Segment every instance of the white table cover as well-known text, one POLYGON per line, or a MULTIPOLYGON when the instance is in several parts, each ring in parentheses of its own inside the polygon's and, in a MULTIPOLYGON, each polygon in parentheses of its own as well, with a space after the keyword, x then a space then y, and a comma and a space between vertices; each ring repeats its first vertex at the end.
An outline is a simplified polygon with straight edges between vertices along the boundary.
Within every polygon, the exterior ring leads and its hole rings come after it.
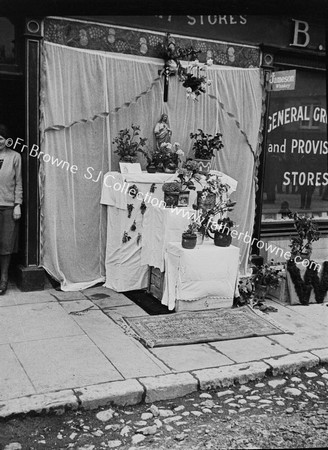
MULTIPOLYGON (((107 231, 106 254, 105 258, 106 278, 105 286, 119 292, 146 288, 148 284, 148 266, 141 263, 141 251, 143 243, 148 237, 143 233, 144 225, 144 215, 141 214, 140 208, 142 200, 137 198, 133 199, 128 193, 128 187, 133 184, 137 186, 140 193, 149 194, 149 199, 156 197, 159 201, 164 199, 164 194, 162 190, 163 183, 176 179, 176 175, 161 173, 149 174, 145 172, 132 174, 123 174, 116 172, 109 172, 104 175, 102 191, 101 203, 107 206, 107 231), (125 230, 131 238, 128 242, 124 243, 121 241, 125 230), (127 204, 133 204, 134 207, 130 218, 128 217, 127 204), (156 191, 150 196, 149 191, 152 183, 156 184, 156 191), (131 232, 130 228, 135 219, 136 223, 136 230, 131 232), (139 232, 142 236, 141 240, 138 244, 138 236, 139 232)), ((147 211, 152 205, 146 201, 147 211)))
POLYGON ((197 246, 195 249, 186 249, 182 248, 181 243, 168 243, 165 259, 165 266, 164 289, 162 300, 162 304, 166 305, 170 311, 174 309, 176 300, 192 301, 206 298, 229 299, 233 300, 237 280, 239 264, 239 248, 234 246, 224 247, 219 247, 214 245, 213 240, 197 246))

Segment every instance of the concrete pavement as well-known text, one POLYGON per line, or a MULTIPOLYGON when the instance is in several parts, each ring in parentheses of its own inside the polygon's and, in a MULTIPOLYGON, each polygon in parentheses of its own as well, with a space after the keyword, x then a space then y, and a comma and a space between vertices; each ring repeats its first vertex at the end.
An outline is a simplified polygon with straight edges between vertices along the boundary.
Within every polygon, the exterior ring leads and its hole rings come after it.
POLYGON ((276 322, 294 333, 253 338, 147 349, 118 325, 123 316, 128 317, 148 314, 123 295, 102 287, 97 287, 78 292, 63 292, 50 289, 43 291, 23 293, 11 285, 5 296, 0 297, 0 418, 22 413, 54 411, 61 414, 65 409, 92 408, 109 404, 129 405, 179 397, 200 389, 204 390, 216 387, 225 387, 237 382, 246 384, 248 380, 259 379, 267 375, 294 371, 300 367, 310 367, 328 361, 328 304, 312 304, 308 306, 292 306, 271 300, 266 302, 279 310, 275 313, 268 313, 276 322))

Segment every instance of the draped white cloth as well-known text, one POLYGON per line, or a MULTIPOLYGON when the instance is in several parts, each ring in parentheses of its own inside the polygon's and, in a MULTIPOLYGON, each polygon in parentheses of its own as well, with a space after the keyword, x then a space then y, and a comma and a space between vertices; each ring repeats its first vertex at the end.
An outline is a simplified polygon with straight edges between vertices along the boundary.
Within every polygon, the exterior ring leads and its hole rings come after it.
MULTIPOLYGON (((246 134, 253 151, 257 151, 262 105, 262 88, 260 80, 260 69, 243 69, 214 66, 208 70, 208 78, 213 81, 207 92, 216 96, 217 100, 206 94, 200 95, 198 103, 186 98, 186 91, 176 77, 170 77, 168 103, 163 103, 163 78, 159 79, 158 71, 164 66, 162 60, 122 55, 96 51, 82 50, 44 42, 44 50, 41 106, 42 117, 41 130, 43 138, 41 151, 50 157, 40 156, 41 167, 41 264, 53 277, 60 281, 63 290, 83 289, 104 280, 104 271, 106 215, 100 201, 102 184, 100 176, 108 171, 118 169, 118 158, 113 152, 115 148, 111 142, 119 130, 135 124, 140 125, 142 137, 148 137, 150 149, 154 144, 153 128, 163 112, 167 112, 172 133, 172 142, 178 141, 186 153, 190 152, 192 145, 189 134, 200 128, 209 133, 222 132, 224 147, 213 162, 213 167, 238 180, 237 190, 231 197, 238 202, 232 216, 238 226, 237 231, 252 234, 255 207, 254 156, 241 129, 246 134), (56 166, 49 157, 64 161, 77 167, 76 173, 56 166)), ((242 239, 235 239, 233 243, 241 249, 241 273, 246 271, 249 247, 242 239)), ((140 161, 144 167, 146 162, 141 156, 140 161)))

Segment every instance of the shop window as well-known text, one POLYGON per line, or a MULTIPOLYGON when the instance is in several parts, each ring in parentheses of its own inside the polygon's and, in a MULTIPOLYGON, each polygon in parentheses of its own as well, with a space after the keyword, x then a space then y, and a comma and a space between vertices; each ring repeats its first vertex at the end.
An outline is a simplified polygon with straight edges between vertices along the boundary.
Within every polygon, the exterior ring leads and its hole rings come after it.
POLYGON ((326 79, 326 73, 322 71, 315 71, 297 69, 295 90, 270 92, 268 114, 268 126, 266 138, 264 165, 264 175, 262 199, 262 230, 264 224, 270 222, 281 223, 287 220, 286 214, 287 210, 310 213, 320 220, 328 221, 328 153, 327 130, 326 79))
POLYGON ((0 17, 0 64, 15 64, 15 26, 11 23, 9 19, 5 17, 0 17))

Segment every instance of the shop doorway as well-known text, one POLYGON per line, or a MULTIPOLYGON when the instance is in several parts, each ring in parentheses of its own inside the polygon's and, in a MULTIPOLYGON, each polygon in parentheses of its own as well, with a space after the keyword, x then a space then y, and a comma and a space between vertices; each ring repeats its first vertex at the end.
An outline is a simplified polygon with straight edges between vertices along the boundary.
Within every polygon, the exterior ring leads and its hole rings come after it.
MULTIPOLYGON (((25 104, 24 83, 23 76, 17 75, 4 75, 0 74, 0 123, 6 124, 10 131, 11 136, 14 141, 17 136, 24 140, 25 134, 25 112, 24 114, 25 109, 24 104, 25 104)), ((24 214, 22 214, 22 218, 20 221, 20 225, 19 248, 18 253, 12 256, 9 272, 9 278, 10 282, 15 282, 15 268, 24 261, 23 249, 24 227, 24 214)), ((25 170, 23 159, 23 171, 25 170)))

